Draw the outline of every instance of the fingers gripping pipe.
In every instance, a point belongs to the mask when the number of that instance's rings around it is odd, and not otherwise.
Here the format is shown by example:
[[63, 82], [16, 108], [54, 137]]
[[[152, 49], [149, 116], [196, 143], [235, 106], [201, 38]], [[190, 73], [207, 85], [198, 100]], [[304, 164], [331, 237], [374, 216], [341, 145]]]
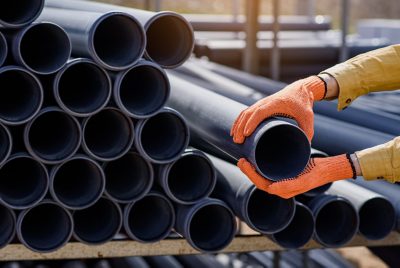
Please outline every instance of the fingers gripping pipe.
[[0, 5], [0, 27], [9, 28], [18, 28], [26, 26], [34, 21], [40, 14], [44, 6], [44, 0], [31, 0], [29, 1], [3, 1]]
[[[305, 193], [302, 194], [309, 197], [313, 197], [322, 194], [328, 190], [331, 187], [332, 183], [328, 183], [326, 184], [325, 184], [316, 188], [312, 189]], [[325, 153], [320, 151], [313, 148], [311, 150], [311, 158], [318, 158], [327, 157], [329, 156]]]

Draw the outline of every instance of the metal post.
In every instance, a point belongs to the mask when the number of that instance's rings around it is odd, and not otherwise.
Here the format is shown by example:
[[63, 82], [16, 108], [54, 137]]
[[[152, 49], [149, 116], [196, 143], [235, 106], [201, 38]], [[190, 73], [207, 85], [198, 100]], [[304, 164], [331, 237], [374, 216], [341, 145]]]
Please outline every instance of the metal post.
[[243, 70], [247, 71], [247, 72], [255, 74], [259, 73], [259, 63], [257, 43], [258, 23], [258, 19], [260, 8], [260, 0], [248, 0], [245, 5], [246, 23], [245, 27], [246, 37], [246, 45], [244, 51], [243, 60], [242, 65], [243, 63]]
[[272, 25], [273, 33], [273, 44], [271, 56], [271, 78], [274, 80], [279, 80], [280, 74], [280, 56], [278, 44], [279, 22], [279, 0], [273, 0], [272, 6], [273, 12], [273, 27]]
[[349, 2], [348, 0], [342, 0], [341, 7], [341, 26], [342, 30], [341, 37], [341, 43], [340, 58], [340, 62], [342, 62], [348, 59], [348, 50], [346, 37], [348, 32], [349, 22], [349, 11], [350, 7]]

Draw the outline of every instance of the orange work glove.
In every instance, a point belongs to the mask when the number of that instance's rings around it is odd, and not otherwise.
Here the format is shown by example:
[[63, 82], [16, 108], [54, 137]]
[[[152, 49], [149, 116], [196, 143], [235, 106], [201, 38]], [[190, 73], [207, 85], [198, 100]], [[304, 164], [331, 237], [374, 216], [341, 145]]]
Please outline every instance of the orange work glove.
[[308, 164], [302, 173], [296, 177], [275, 182], [266, 179], [257, 173], [255, 169], [246, 159], [242, 158], [238, 161], [238, 166], [241, 170], [256, 186], [258, 188], [271, 194], [277, 195], [286, 199], [308, 191], [312, 189], [334, 181], [351, 178], [356, 178], [356, 174], [355, 169], [349, 155], [347, 154], [341, 154], [343, 155], [323, 158], [311, 158]]
[[269, 117], [276, 116], [281, 116], [291, 118], [297, 121], [298, 125], [305, 132], [310, 142], [314, 132], [313, 122], [314, 116], [312, 108], [314, 101], [318, 101], [323, 99], [326, 93], [326, 89], [325, 82], [317, 76], [313, 76], [297, 81], [285, 87], [284, 89], [257, 102], [241, 112], [231, 128], [231, 134], [235, 143], [243, 143], [246, 137], [250, 136], [262, 121]]

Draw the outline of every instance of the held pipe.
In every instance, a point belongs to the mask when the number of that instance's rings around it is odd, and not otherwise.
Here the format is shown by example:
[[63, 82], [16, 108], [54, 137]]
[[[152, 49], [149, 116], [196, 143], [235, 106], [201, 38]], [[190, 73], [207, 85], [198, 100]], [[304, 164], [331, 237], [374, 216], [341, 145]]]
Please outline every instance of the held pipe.
[[71, 36], [72, 52], [74, 56], [90, 57], [103, 68], [114, 71], [126, 69], [134, 65], [142, 56], [144, 52], [146, 44], [144, 29], [134, 17], [126, 13], [113, 11], [103, 14], [99, 13], [49, 8], [45, 8], [38, 20], [41, 21], [50, 21], [58, 24], [65, 29], [67, 33]]
[[158, 182], [162, 187], [167, 196], [175, 202], [181, 204], [188, 205], [193, 204], [209, 196], [213, 190], [216, 183], [216, 170], [208, 157], [201, 151], [194, 149], [187, 149], [180, 157], [180, 158], [171, 163], [160, 166], [158, 171]]
[[2, 1], [0, 8], [0, 28], [20, 28], [28, 25], [34, 21], [39, 16], [43, 9], [45, 0], [32, 0], [28, 1]]

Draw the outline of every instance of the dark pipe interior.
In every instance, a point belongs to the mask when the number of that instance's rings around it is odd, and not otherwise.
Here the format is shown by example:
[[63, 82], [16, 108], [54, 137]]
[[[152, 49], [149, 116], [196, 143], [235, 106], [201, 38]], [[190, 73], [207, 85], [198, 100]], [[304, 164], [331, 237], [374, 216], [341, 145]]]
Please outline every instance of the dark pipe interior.
[[61, 102], [70, 110], [77, 113], [88, 114], [96, 111], [105, 105], [110, 95], [111, 87], [110, 82], [105, 72], [93, 63], [85, 62], [79, 62], [68, 67], [63, 73], [58, 82], [58, 91]]
[[214, 185], [214, 174], [212, 164], [203, 157], [195, 155], [186, 155], [175, 162], [170, 170], [168, 178], [168, 187], [173, 195], [180, 200], [188, 202], [193, 202], [206, 197], [210, 193], [211, 189]]
[[369, 239], [381, 239], [388, 235], [392, 230], [394, 223], [396, 219], [395, 211], [393, 206], [390, 202], [385, 199], [377, 197], [369, 200], [360, 208], [359, 213], [360, 220], [359, 231], [360, 233]]
[[27, 213], [22, 220], [21, 227], [21, 235], [23, 239], [30, 247], [39, 251], [51, 251], [63, 245], [69, 238], [73, 227], [71, 219], [65, 210], [57, 205], [45, 203], [33, 208], [29, 211]]
[[44, 0], [31, 0], [27, 1], [2, 1], [0, 8], [0, 21], [3, 21], [9, 24], [22, 25], [30, 22], [34, 20], [38, 15], [41, 12]]
[[185, 149], [188, 136], [186, 125], [182, 119], [173, 113], [164, 112], [156, 115], [148, 119], [143, 128], [141, 135], [141, 143], [145, 152], [153, 159], [158, 160], [165, 160], [173, 158], [180, 154]]
[[115, 67], [120, 67], [127, 66], [134, 62], [141, 57], [143, 51], [142, 47], [144, 43], [142, 32], [140, 26], [133, 20], [129, 17], [124, 15], [112, 15], [105, 18], [96, 28], [93, 40], [94, 49], [99, 58], [108, 65]]
[[275, 232], [280, 230], [288, 224], [292, 218], [295, 209], [295, 205], [292, 199], [284, 199], [279, 197], [275, 195], [271, 195], [265, 192], [258, 189], [254, 189], [249, 199], [248, 204], [247, 211], [249, 220], [255, 227], [261, 231], [269, 233]]
[[198, 210], [193, 217], [190, 223], [190, 231], [189, 229], [191, 239], [198, 248], [207, 251], [216, 251], [224, 248], [230, 243], [235, 233], [236, 222], [230, 211], [223, 206], [215, 204], [211, 204], [203, 207]]
[[256, 163], [258, 167], [265, 177], [277, 180], [297, 176], [304, 168], [308, 162], [310, 151], [310, 145], [306, 136], [295, 126], [285, 124], [276, 126], [266, 131], [257, 144], [255, 153]]
[[128, 201], [133, 200], [142, 194], [145, 190], [149, 188], [152, 183], [150, 166], [139, 154], [133, 153], [129, 153], [119, 159], [108, 163], [104, 169], [106, 176], [106, 191], [112, 197], [122, 201]]
[[7, 41], [4, 35], [0, 33], [0, 65], [1, 67], [6, 59], [8, 51]]
[[79, 210], [75, 211], [73, 215], [74, 223], [74, 233], [82, 240], [89, 243], [100, 243], [105, 242], [113, 238], [116, 233], [118, 232], [121, 225], [122, 220], [122, 216], [116, 205], [109, 200], [102, 198], [96, 203], [92, 206], [88, 208], [83, 210]]
[[129, 119], [120, 112], [119, 111], [107, 109], [89, 118], [84, 129], [84, 138], [87, 146], [90, 151], [97, 156], [104, 158], [113, 158], [118, 156], [126, 151], [130, 147], [133, 135]]
[[40, 157], [47, 160], [61, 160], [71, 155], [80, 143], [80, 132], [79, 127], [72, 117], [60, 111], [49, 111], [38, 116], [32, 124], [29, 130], [28, 136], [29, 142], [34, 152]]
[[53, 24], [47, 23], [41, 23], [30, 27], [21, 40], [20, 51], [23, 61], [33, 70], [42, 74], [49, 74], [58, 70], [64, 66], [70, 56], [71, 50], [71, 44], [68, 35], [59, 27]]
[[62, 203], [72, 207], [82, 207], [92, 203], [101, 196], [104, 184], [104, 178], [100, 167], [93, 162], [85, 159], [76, 158], [62, 164], [56, 172], [54, 176], [54, 180], [53, 184], [54, 192], [57, 197]]
[[0, 163], [4, 161], [8, 156], [10, 151], [11, 143], [12, 143], [10, 134], [4, 126], [0, 124]]
[[321, 209], [316, 217], [316, 223], [315, 228], [316, 234], [323, 243], [327, 245], [334, 246], [343, 244], [350, 240], [354, 235], [356, 231], [357, 225], [357, 214], [353, 207], [349, 203], [342, 201], [335, 201], [329, 203], [323, 207]]
[[128, 219], [128, 226], [131, 233], [140, 240], [150, 242], [159, 240], [169, 233], [172, 227], [174, 219], [174, 212], [169, 202], [164, 198], [158, 196], [150, 195], [134, 203], [129, 212]]
[[15, 207], [26, 207], [36, 202], [42, 198], [47, 190], [48, 182], [48, 176], [44, 166], [43, 166], [35, 160], [29, 157], [19, 157], [12, 159], [5, 163], [0, 170], [0, 196], [3, 201], [8, 204]]
[[193, 35], [191, 30], [186, 21], [185, 21], [178, 17], [169, 15], [164, 15], [153, 21], [146, 30], [147, 41], [148, 39], [146, 50], [149, 57], [155, 62], [165, 67], [175, 67], [184, 62], [191, 53], [193, 48]]
[[15, 220], [14, 216], [11, 211], [11, 210], [3, 206], [0, 206], [0, 248], [6, 245], [11, 239], [14, 234], [15, 226]]
[[325, 192], [331, 187], [332, 183], [329, 183], [325, 184], [316, 188], [312, 189], [305, 193], [304, 194], [304, 195], [309, 196], [316, 196]]
[[10, 122], [20, 122], [30, 118], [40, 107], [43, 96], [42, 88], [38, 81], [31, 75], [25, 71], [14, 69], [10, 69], [0, 73], [0, 83], [3, 89], [1, 92], [0, 103], [0, 118]]
[[169, 84], [168, 79], [162, 71], [150, 65], [140, 65], [128, 71], [124, 76], [121, 82], [120, 89], [120, 96], [123, 106], [131, 113], [135, 115], [144, 116], [152, 114], [162, 108], [167, 100], [169, 93]]
[[314, 221], [312, 212], [308, 209], [302, 206], [296, 206], [296, 209], [293, 220], [290, 223], [285, 229], [277, 233], [273, 234], [274, 238], [282, 247], [287, 248], [298, 248], [304, 245], [312, 238], [314, 231]]

